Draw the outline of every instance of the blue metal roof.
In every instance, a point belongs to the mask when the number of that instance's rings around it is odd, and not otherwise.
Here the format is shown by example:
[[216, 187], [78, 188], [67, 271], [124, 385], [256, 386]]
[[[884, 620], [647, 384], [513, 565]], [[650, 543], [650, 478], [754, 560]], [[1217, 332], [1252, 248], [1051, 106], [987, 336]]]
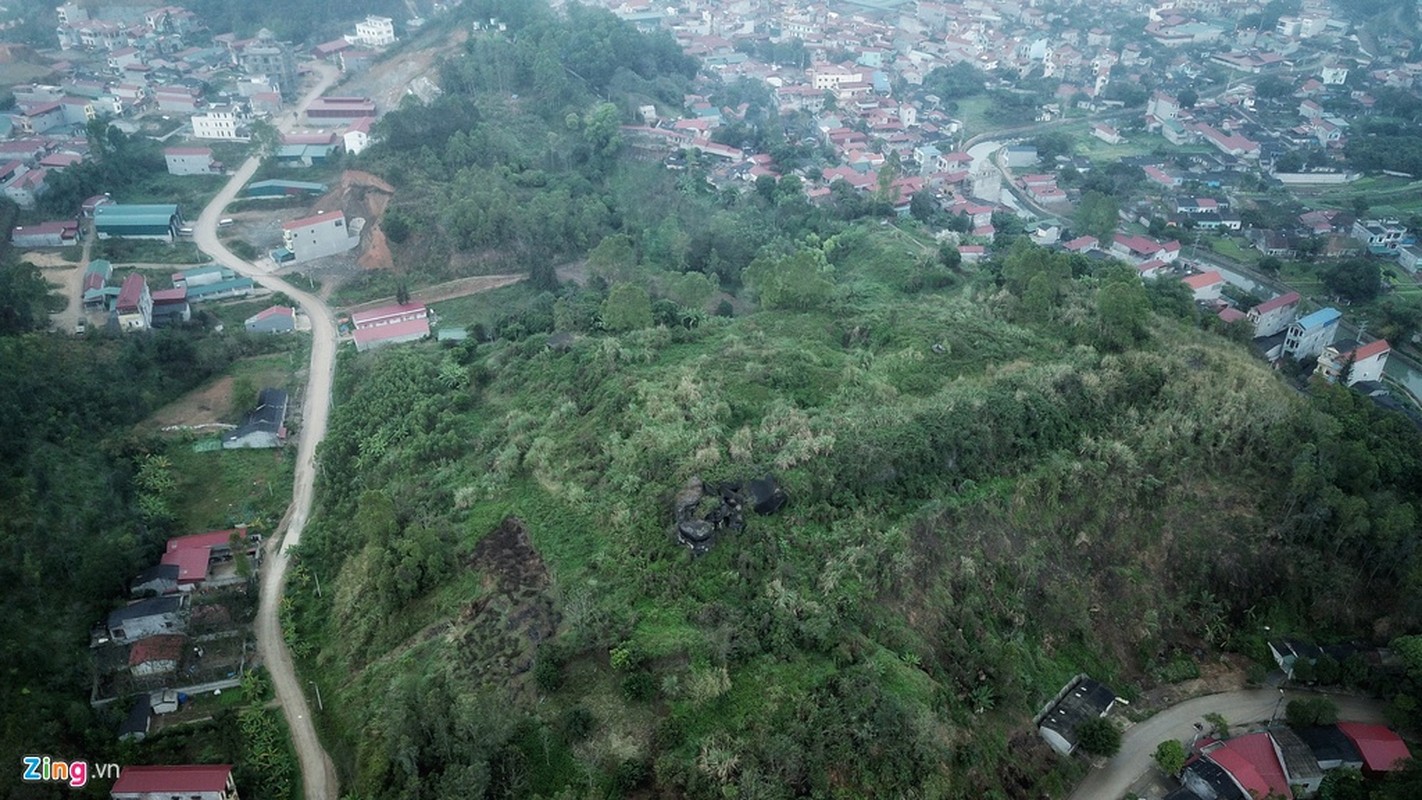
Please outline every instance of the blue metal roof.
[[1326, 326], [1332, 324], [1341, 318], [1341, 313], [1336, 309], [1329, 307], [1314, 312], [1299, 319], [1297, 323], [1302, 329], [1307, 330]]

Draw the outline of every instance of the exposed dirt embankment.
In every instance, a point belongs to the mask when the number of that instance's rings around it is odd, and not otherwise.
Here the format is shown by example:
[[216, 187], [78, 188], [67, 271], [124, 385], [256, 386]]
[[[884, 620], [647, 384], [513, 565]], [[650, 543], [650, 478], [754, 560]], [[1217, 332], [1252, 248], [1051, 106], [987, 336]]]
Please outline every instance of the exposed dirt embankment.
[[393, 259], [388, 243], [381, 227], [381, 220], [395, 192], [394, 187], [371, 173], [353, 170], [344, 171], [333, 187], [315, 203], [314, 208], [325, 210], [342, 209], [348, 219], [361, 218], [365, 220], [358, 264], [362, 269], [380, 269], [393, 267]]

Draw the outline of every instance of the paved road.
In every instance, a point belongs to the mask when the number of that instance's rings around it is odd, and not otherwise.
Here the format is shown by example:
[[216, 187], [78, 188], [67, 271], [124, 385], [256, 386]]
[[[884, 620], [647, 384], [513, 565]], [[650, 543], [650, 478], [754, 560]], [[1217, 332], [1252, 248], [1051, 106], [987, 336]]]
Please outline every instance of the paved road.
[[[203, 211], [194, 227], [194, 242], [219, 263], [253, 279], [266, 288], [286, 294], [300, 305], [312, 324], [312, 352], [295, 470], [293, 499], [276, 537], [281, 546], [268, 554], [262, 574], [261, 596], [256, 626], [258, 645], [293, 737], [301, 769], [305, 800], [336, 800], [339, 788], [333, 764], [319, 742], [306, 699], [281, 631], [278, 611], [283, 592], [290, 548], [298, 544], [312, 506], [315, 471], [314, 451], [326, 432], [338, 334], [332, 312], [320, 299], [237, 257], [217, 239], [217, 220], [260, 165], [258, 158], [249, 158]], [[281, 116], [275, 123], [283, 132], [295, 126], [303, 109], [333, 83], [339, 72], [330, 65], [316, 64], [320, 79], [303, 97], [296, 110]]]
[[[1133, 784], [1153, 766], [1152, 754], [1161, 741], [1172, 738], [1188, 744], [1196, 732], [1194, 727], [1206, 714], [1220, 713], [1233, 725], [1270, 721], [1277, 708], [1280, 718], [1283, 713], [1278, 689], [1267, 688], [1229, 692], [1192, 699], [1165, 710], [1130, 728], [1125, 732], [1120, 752], [1100, 769], [1092, 771], [1071, 796], [1071, 800], [1115, 800], [1124, 796]], [[1330, 694], [1328, 698], [1338, 706], [1340, 718], [1366, 722], [1385, 722], [1381, 704], [1371, 699]], [[1283, 701], [1319, 696], [1309, 692], [1286, 692]]]

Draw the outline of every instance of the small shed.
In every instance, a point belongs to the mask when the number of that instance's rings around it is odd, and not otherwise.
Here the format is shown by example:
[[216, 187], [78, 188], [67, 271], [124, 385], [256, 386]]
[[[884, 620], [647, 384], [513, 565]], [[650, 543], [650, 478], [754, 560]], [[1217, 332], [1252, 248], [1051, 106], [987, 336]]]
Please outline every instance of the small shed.
[[145, 694], [138, 696], [118, 731], [118, 741], [142, 741], [147, 735], [150, 729], [152, 714], [151, 702], [149, 696]]
[[1040, 734], [1054, 750], [1063, 755], [1070, 755], [1077, 747], [1077, 731], [1085, 722], [1106, 716], [1115, 705], [1115, 693], [1103, 684], [1084, 675], [1078, 675], [1068, 683], [1052, 702], [1041, 712], [1036, 720]]
[[285, 333], [292, 332], [295, 328], [295, 314], [293, 308], [285, 306], [272, 306], [245, 320], [244, 326], [248, 333]]
[[283, 445], [286, 439], [284, 421], [289, 398], [285, 391], [273, 388], [264, 388], [259, 393], [257, 407], [248, 414], [245, 423], [224, 436], [222, 442], [222, 449], [271, 448]]

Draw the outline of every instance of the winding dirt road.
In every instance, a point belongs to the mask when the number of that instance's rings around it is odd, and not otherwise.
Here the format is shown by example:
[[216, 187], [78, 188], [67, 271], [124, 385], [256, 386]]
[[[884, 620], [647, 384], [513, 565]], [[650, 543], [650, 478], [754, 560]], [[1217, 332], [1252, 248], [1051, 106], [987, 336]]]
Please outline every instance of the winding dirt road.
[[[1229, 692], [1192, 699], [1164, 710], [1124, 731], [1121, 750], [1100, 769], [1092, 771], [1071, 796], [1071, 800], [1115, 800], [1124, 796], [1134, 783], [1153, 766], [1152, 754], [1161, 741], [1174, 738], [1188, 745], [1196, 732], [1194, 723], [1202, 723], [1206, 714], [1219, 713], [1234, 726], [1267, 722], [1276, 714], [1282, 719], [1284, 707], [1289, 700], [1321, 696], [1311, 692], [1286, 692], [1282, 698], [1279, 689], [1265, 688]], [[1367, 722], [1385, 722], [1381, 705], [1372, 699], [1341, 695], [1325, 695], [1338, 706], [1340, 719]]]
[[[300, 764], [305, 800], [338, 800], [338, 783], [333, 764], [319, 742], [302, 686], [295, 671], [290, 652], [281, 633], [279, 613], [290, 549], [298, 544], [312, 507], [315, 473], [315, 449], [326, 433], [338, 335], [332, 311], [318, 298], [236, 256], [217, 239], [217, 221], [259, 166], [259, 158], [248, 158], [203, 211], [194, 227], [194, 239], [200, 249], [219, 263], [249, 277], [268, 289], [286, 294], [301, 306], [312, 323], [312, 350], [295, 470], [293, 500], [274, 539], [280, 546], [270, 549], [262, 572], [260, 602], [256, 625], [258, 646], [272, 680], [278, 702], [290, 728]], [[329, 64], [314, 64], [321, 78], [302, 98], [296, 109], [280, 116], [275, 123], [283, 133], [294, 127], [305, 108], [334, 82], [339, 72]]]

